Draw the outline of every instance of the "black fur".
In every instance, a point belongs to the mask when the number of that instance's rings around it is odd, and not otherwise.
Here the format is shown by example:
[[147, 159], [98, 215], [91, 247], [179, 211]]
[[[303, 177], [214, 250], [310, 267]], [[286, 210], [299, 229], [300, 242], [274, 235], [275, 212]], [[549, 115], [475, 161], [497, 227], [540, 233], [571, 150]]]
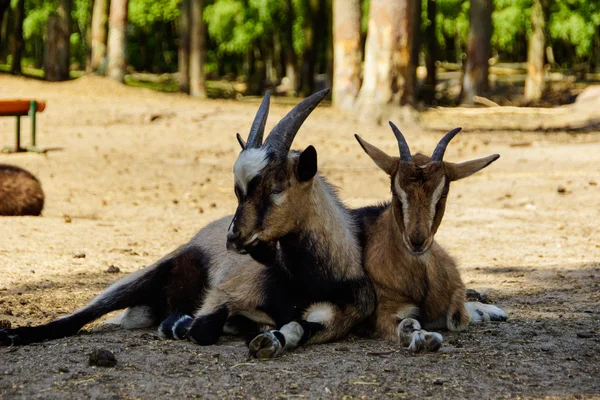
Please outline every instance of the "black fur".
[[372, 225], [381, 215], [389, 206], [389, 201], [378, 205], [359, 208], [351, 210], [351, 213], [355, 220], [359, 229], [359, 236], [361, 248], [365, 247], [367, 239], [366, 234], [366, 226]]
[[183, 314], [179, 312], [173, 312], [160, 324], [159, 329], [160, 333], [166, 338], [175, 339], [183, 339], [187, 337], [188, 329], [193, 319], [188, 315]]
[[286, 340], [284, 335], [279, 331], [278, 330], [274, 330], [273, 332], [272, 330], [273, 335], [276, 337], [280, 344], [282, 348], [285, 347], [286, 343]]
[[461, 324], [461, 315], [460, 311], [457, 311], [453, 313], [452, 317], [453, 323], [457, 326]]
[[226, 304], [218, 308], [214, 313], [195, 318], [190, 327], [188, 332], [189, 338], [199, 345], [212, 345], [216, 343], [221, 335], [225, 324], [229, 315]]
[[[367, 307], [374, 307], [375, 301], [375, 294], [368, 278], [338, 280], [331, 269], [332, 262], [329, 257], [328, 249], [320, 249], [310, 235], [299, 233], [291, 233], [280, 239], [280, 250], [277, 256], [277, 263], [267, 264], [267, 268], [263, 271], [266, 291], [263, 303], [260, 308], [274, 319], [278, 328], [294, 320], [306, 325], [302, 343], [306, 342], [315, 333], [323, 329], [322, 324], [312, 324], [302, 320], [302, 315], [311, 304], [319, 302], [326, 302], [342, 308], [351, 305]], [[363, 314], [368, 315], [372, 310], [365, 309]]]
[[296, 170], [296, 175], [299, 182], [305, 182], [311, 179], [316, 175], [317, 171], [317, 154], [316, 150], [313, 146], [309, 146], [301, 153], [299, 158]]

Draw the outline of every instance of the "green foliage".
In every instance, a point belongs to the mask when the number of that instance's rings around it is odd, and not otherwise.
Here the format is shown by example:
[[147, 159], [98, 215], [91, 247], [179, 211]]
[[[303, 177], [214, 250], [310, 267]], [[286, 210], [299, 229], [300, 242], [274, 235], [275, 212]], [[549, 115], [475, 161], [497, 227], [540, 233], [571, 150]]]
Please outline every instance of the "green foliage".
[[151, 32], [153, 27], [156, 23], [167, 23], [174, 22], [180, 14], [179, 6], [180, 0], [163, 0], [159, 1], [155, 0], [130, 0], [128, 9], [129, 15], [129, 22], [141, 29]]
[[440, 50], [440, 54], [445, 60], [458, 61], [455, 57], [459, 56], [457, 45], [464, 49], [466, 42], [468, 32], [469, 20], [469, 0], [437, 0], [436, 27], [436, 34]]
[[492, 43], [496, 50], [503, 53], [512, 54], [521, 52], [521, 56], [526, 48], [524, 45], [531, 30], [531, 12], [532, 0], [494, 0], [494, 11], [492, 15], [492, 21], [494, 28], [492, 39]]
[[593, 40], [600, 28], [600, 3], [597, 1], [581, 0], [554, 0], [550, 8], [548, 29], [550, 37], [554, 40], [573, 46], [576, 56], [580, 58], [589, 57], [592, 51]]
[[[312, 26], [312, 9], [319, 0], [291, 0], [292, 10], [287, 10], [289, 0], [204, 0], [204, 17], [207, 29], [207, 71], [217, 75], [248, 73], [247, 56], [251, 53], [260, 58], [272, 51], [280, 39], [282, 55], [289, 51], [284, 41], [291, 24], [294, 51], [302, 61], [307, 35]], [[180, 11], [180, 0], [129, 0], [128, 61], [135, 69], [156, 72], [170, 72], [177, 70], [177, 48], [179, 41], [176, 26]], [[548, 0], [547, 40], [554, 52], [557, 63], [565, 68], [576, 63], [595, 60], [600, 49], [600, 0]], [[527, 40], [531, 32], [531, 12], [533, 0], [494, 0], [492, 49], [504, 61], [524, 61], [527, 54]], [[436, 35], [439, 44], [441, 60], [458, 61], [465, 51], [469, 25], [470, 0], [437, 0]], [[48, 18], [56, 10], [59, 0], [25, 0], [25, 18], [23, 27], [26, 44], [24, 60], [32, 60], [33, 65], [41, 66]], [[89, 36], [92, 0], [73, 0], [71, 46], [72, 61], [83, 67], [89, 50]], [[364, 36], [368, 28], [370, 0], [361, 0], [362, 19], [361, 29]], [[317, 33], [321, 63], [326, 62], [324, 33]], [[429, 25], [426, 10], [427, 0], [423, 0], [422, 29]], [[11, 0], [11, 8], [16, 8], [16, 0]]]
[[47, 20], [50, 14], [56, 11], [56, 7], [57, 3], [56, 0], [52, 1], [35, 1], [31, 0], [25, 2], [25, 14], [26, 16], [23, 22], [23, 34], [26, 41], [35, 38], [44, 40], [43, 39], [46, 33]]

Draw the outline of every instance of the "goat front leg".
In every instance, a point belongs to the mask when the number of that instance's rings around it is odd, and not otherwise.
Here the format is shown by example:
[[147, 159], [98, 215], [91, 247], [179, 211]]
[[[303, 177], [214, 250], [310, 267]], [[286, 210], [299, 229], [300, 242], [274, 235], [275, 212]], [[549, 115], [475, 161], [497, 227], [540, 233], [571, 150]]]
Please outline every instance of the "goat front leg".
[[305, 343], [323, 343], [341, 338], [347, 334], [354, 325], [365, 317], [354, 306], [347, 306], [343, 309], [327, 302], [313, 303], [304, 313], [303, 319], [285, 324], [278, 330], [264, 332], [255, 337], [249, 344], [250, 355], [257, 358], [271, 358], [276, 357]]
[[230, 314], [228, 306], [229, 298], [223, 291], [216, 289], [211, 289], [206, 294], [203, 305], [196, 313], [194, 317], [177, 312], [172, 312], [161, 324], [158, 329], [159, 335], [164, 338], [180, 339], [187, 339], [201, 345], [211, 345], [216, 343], [221, 335], [226, 322]]
[[411, 351], [416, 352], [423, 351], [436, 352], [441, 346], [443, 341], [443, 337], [440, 333], [427, 331], [422, 328], [420, 323], [415, 319], [419, 313], [419, 308], [413, 304], [405, 304], [397, 311], [395, 315], [391, 315], [387, 318], [389, 325], [393, 320], [397, 324], [395, 331], [396, 335], [402, 346], [406, 347]]
[[462, 331], [467, 328], [471, 320], [471, 316], [465, 305], [466, 301], [466, 296], [464, 288], [460, 287], [454, 291], [451, 298], [446, 318], [446, 324], [449, 331]]

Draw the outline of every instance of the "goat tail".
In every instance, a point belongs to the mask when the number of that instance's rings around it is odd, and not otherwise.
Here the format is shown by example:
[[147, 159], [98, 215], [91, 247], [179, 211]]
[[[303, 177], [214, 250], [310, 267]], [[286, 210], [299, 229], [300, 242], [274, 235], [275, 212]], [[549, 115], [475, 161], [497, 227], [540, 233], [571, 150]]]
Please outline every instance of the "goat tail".
[[4, 330], [0, 330], [0, 346], [22, 345], [56, 339], [74, 335], [85, 325], [110, 312], [135, 306], [148, 307], [157, 306], [158, 302], [166, 302], [165, 296], [161, 296], [166, 281], [176, 258], [181, 252], [181, 248], [153, 264], [128, 275], [113, 284], [84, 307], [69, 315], [42, 325], [30, 327], [22, 327]]

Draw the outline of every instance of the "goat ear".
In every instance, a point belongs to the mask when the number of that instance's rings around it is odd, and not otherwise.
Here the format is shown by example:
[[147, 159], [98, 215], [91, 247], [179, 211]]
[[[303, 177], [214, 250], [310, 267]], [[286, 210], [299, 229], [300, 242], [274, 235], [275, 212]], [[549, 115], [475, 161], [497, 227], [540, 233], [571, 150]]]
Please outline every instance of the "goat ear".
[[311, 145], [304, 150], [300, 155], [296, 168], [296, 173], [297, 179], [301, 182], [305, 182], [310, 180], [316, 175], [317, 171], [317, 153], [315, 148]]
[[500, 157], [498, 154], [495, 154], [490, 156], [478, 159], [456, 164], [454, 163], [444, 162], [444, 166], [451, 181], [455, 181], [469, 176], [481, 170], [489, 165]]
[[236, 137], [243, 151], [246, 147], [246, 143], [239, 133], [236, 133]]
[[396, 169], [400, 158], [390, 156], [378, 148], [370, 144], [363, 139], [359, 136], [355, 134], [356, 139], [366, 153], [375, 163], [378, 167], [391, 176]]

